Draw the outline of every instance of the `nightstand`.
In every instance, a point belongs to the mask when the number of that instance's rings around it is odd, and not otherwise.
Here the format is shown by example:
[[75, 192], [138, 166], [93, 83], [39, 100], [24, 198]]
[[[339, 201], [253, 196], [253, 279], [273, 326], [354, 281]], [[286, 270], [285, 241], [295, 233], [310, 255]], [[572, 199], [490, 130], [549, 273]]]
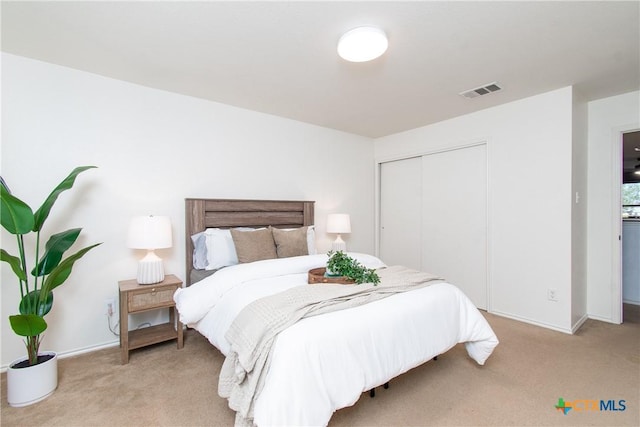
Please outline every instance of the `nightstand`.
[[[182, 286], [182, 281], [174, 275], [166, 275], [163, 281], [155, 284], [147, 285], [139, 285], [135, 279], [119, 281], [120, 317], [120, 340], [122, 364], [128, 363], [130, 350], [173, 339], [177, 339], [177, 349], [183, 348], [183, 326], [179, 319], [173, 298], [175, 291]], [[129, 314], [159, 309], [169, 308], [169, 323], [128, 331], [128, 320]]]

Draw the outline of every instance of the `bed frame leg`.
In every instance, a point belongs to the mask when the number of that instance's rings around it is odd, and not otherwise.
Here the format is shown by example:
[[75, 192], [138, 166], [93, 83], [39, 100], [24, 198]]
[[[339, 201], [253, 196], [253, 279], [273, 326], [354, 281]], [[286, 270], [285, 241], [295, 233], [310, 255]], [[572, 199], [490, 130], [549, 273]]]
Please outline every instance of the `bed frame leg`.
[[[374, 398], [375, 396], [375, 387], [370, 390], [369, 391], [370, 398]], [[389, 384], [391, 383], [387, 382], [383, 384], [383, 388], [385, 389], [389, 389]], [[432, 360], [437, 361], [438, 359], [438, 355], [434, 356]]]
[[[375, 397], [375, 387], [369, 391], [369, 394], [372, 399], [373, 398]], [[384, 389], [388, 389], [389, 387], [389, 382], [386, 382], [383, 386]]]

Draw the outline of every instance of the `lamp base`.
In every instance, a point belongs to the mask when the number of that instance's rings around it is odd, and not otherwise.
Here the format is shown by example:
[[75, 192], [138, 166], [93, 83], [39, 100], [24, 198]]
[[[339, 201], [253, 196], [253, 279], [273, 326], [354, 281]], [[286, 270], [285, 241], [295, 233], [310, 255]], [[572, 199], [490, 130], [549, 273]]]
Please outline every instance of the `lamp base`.
[[162, 259], [159, 258], [151, 249], [143, 259], [138, 262], [137, 282], [142, 285], [158, 283], [164, 281], [164, 269]]
[[338, 235], [336, 239], [332, 244], [332, 250], [335, 252], [339, 251], [346, 252], [346, 243], [342, 239], [340, 235]]

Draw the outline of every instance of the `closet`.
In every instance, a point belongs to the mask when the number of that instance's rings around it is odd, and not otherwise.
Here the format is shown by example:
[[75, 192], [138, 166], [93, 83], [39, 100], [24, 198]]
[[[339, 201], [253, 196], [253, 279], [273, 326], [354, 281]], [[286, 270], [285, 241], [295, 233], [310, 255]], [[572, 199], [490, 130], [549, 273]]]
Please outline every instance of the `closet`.
[[389, 265], [400, 264], [442, 276], [449, 282], [457, 286], [481, 309], [487, 309], [487, 285], [488, 235], [487, 212], [488, 203], [487, 182], [487, 149], [484, 143], [393, 161], [380, 163], [380, 215], [379, 248], [380, 258]]

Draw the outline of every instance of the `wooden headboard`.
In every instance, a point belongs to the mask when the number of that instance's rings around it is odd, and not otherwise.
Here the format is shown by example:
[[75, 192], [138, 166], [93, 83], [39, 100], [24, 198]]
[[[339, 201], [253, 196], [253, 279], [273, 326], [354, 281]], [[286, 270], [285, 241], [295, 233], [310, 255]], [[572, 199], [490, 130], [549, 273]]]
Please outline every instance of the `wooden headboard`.
[[185, 203], [186, 274], [187, 287], [191, 284], [190, 273], [193, 268], [193, 244], [191, 236], [208, 228], [257, 227], [273, 226], [279, 228], [292, 228], [314, 225], [314, 201], [289, 201], [255, 200], [215, 199], [206, 199], [186, 198]]

